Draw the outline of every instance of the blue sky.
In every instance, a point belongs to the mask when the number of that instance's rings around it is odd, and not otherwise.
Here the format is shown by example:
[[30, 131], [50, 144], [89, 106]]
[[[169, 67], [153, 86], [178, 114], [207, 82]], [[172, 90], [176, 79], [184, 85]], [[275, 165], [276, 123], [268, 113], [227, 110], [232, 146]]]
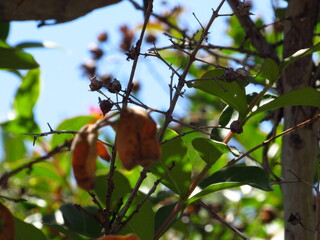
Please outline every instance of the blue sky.
[[[17, 22], [12, 22], [8, 40], [9, 44], [14, 45], [23, 41], [49, 41], [57, 43], [61, 48], [53, 49], [27, 49], [32, 54], [40, 65], [42, 82], [40, 99], [35, 109], [36, 119], [43, 131], [48, 130], [46, 125], [48, 121], [54, 129], [62, 119], [89, 114], [89, 108], [93, 106], [97, 107], [98, 94], [88, 91], [88, 81], [82, 74], [80, 68], [81, 63], [90, 57], [87, 48], [90, 43], [94, 42], [98, 33], [105, 30], [109, 33], [110, 41], [107, 46], [107, 59], [101, 63], [101, 69], [114, 74], [125, 86], [128, 78], [132, 62], [126, 61], [126, 56], [118, 53], [119, 33], [119, 26], [125, 24], [135, 26], [143, 21], [142, 13], [135, 10], [129, 2], [125, 0], [118, 4], [97, 10], [85, 16], [71, 22], [62, 24], [37, 28], [37, 22], [33, 21]], [[141, 97], [149, 106], [164, 109], [168, 104], [168, 94], [165, 89], [168, 83], [171, 73], [164, 68], [155, 63], [151, 67], [162, 76], [162, 82], [153, 77], [154, 73], [146, 61], [141, 61], [138, 67], [137, 76], [142, 83]], [[204, 26], [212, 13], [212, 8], [216, 8], [220, 1], [199, 0], [193, 1], [171, 0], [169, 6], [181, 5], [186, 6], [186, 10], [181, 21], [183, 25], [194, 31], [200, 26], [192, 15], [193, 11]], [[1, 98], [0, 113], [0, 122], [8, 119], [12, 101], [16, 90], [19, 85], [19, 79], [12, 75], [0, 71], [0, 94]], [[226, 21], [221, 18], [213, 24], [210, 38], [217, 44], [225, 44], [228, 40], [224, 35]], [[272, 15], [265, 12], [270, 10], [269, 1], [263, 1], [255, 0], [259, 3], [253, 11], [258, 17], [261, 12], [268, 17], [267, 21], [272, 21]], [[226, 2], [221, 13], [227, 13], [231, 12]], [[155, 5], [154, 12], [161, 12], [163, 6]], [[180, 103], [179, 112], [186, 111], [186, 106]]]

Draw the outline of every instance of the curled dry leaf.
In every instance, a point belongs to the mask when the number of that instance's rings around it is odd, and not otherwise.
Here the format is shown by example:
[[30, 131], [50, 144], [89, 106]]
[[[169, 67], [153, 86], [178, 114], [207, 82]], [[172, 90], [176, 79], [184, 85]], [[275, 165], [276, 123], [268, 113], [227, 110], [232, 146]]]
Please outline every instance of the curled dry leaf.
[[133, 234], [127, 234], [129, 235], [121, 236], [114, 235], [110, 235], [103, 237], [99, 238], [98, 240], [140, 240], [140, 238]]
[[140, 165], [144, 167], [150, 165], [154, 161], [158, 160], [160, 155], [161, 149], [160, 144], [157, 137], [157, 131], [155, 122], [146, 111], [141, 109], [136, 109], [128, 108], [121, 112], [119, 120], [113, 123], [112, 126], [116, 132], [116, 138], [115, 143], [117, 151], [118, 151], [120, 160], [122, 164], [127, 170], [131, 170], [134, 166]]
[[12, 215], [10, 211], [1, 203], [0, 204], [0, 239], [10, 240], [14, 240], [16, 238], [14, 237], [15, 233], [14, 220]]
[[96, 144], [97, 154], [99, 157], [108, 162], [110, 161], [110, 156], [106, 146], [105, 145], [102, 141], [98, 140], [97, 140]]
[[79, 132], [74, 139], [71, 146], [73, 171], [78, 185], [85, 190], [90, 190], [93, 188], [95, 176], [96, 167], [97, 149], [97, 138], [98, 132], [97, 134], [98, 128], [93, 124], [89, 124], [82, 127]]

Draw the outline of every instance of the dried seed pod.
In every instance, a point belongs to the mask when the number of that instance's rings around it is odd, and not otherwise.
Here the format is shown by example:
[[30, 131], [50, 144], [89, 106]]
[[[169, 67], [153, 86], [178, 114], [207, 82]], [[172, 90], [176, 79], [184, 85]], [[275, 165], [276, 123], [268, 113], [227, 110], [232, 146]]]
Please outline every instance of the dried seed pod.
[[101, 112], [102, 110], [103, 115], [107, 114], [112, 108], [114, 104], [109, 100], [101, 100], [99, 97], [99, 105]]
[[108, 89], [108, 91], [112, 93], [119, 93], [117, 92], [121, 91], [121, 83], [116, 79], [115, 79], [109, 84]]
[[74, 175], [79, 186], [80, 187], [87, 191], [92, 189], [94, 184], [96, 167], [97, 151], [97, 134], [98, 136], [97, 130], [98, 130], [96, 126], [92, 124], [86, 125], [80, 129], [79, 133], [77, 134], [72, 143], [71, 149], [72, 155], [72, 163]]
[[141, 109], [136, 109], [128, 108], [121, 112], [120, 119], [111, 125], [117, 133], [115, 142], [116, 148], [119, 154], [119, 158], [123, 165], [127, 170], [131, 170], [135, 166], [139, 165], [144, 167], [150, 165], [154, 161], [158, 160], [160, 155], [161, 149], [160, 144], [157, 138], [156, 131], [156, 124], [154, 121], [146, 111]]
[[95, 91], [100, 90], [103, 86], [103, 82], [95, 76], [90, 79], [91, 82], [89, 86], [91, 91]]
[[97, 40], [100, 42], [106, 42], [108, 39], [108, 34], [106, 32], [102, 32], [97, 36]]

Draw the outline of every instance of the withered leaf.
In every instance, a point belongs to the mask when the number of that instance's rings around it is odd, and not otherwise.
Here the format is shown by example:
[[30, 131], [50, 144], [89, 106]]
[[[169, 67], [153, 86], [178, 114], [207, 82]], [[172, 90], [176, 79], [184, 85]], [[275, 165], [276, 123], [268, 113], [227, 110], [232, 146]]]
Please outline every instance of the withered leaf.
[[116, 132], [116, 138], [115, 143], [119, 156], [119, 158], [123, 165], [127, 170], [131, 170], [135, 166], [139, 165], [144, 167], [150, 165], [154, 161], [158, 160], [160, 155], [161, 149], [160, 144], [157, 137], [157, 130], [155, 121], [151, 117], [145, 110], [139, 109], [128, 108], [121, 112], [119, 120], [113, 123], [112, 126]]
[[0, 204], [0, 239], [13, 240], [15, 239], [15, 231], [14, 220], [12, 215], [10, 211], [1, 203]]
[[71, 149], [72, 155], [72, 163], [74, 175], [76, 179], [78, 186], [86, 190], [91, 190], [94, 184], [96, 167], [97, 149], [97, 140], [98, 130], [95, 124], [88, 124], [81, 128], [79, 132], [74, 139], [72, 143]]

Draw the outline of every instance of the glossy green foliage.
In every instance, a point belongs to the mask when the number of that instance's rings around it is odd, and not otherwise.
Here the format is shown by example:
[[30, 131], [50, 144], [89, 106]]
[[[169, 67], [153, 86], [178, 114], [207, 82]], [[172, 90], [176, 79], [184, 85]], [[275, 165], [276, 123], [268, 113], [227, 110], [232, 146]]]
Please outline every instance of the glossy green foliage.
[[320, 107], [320, 92], [315, 89], [310, 87], [306, 87], [289, 92], [282, 95], [264, 105], [260, 107], [255, 111], [253, 113], [250, 117], [256, 114], [270, 110], [278, 109], [279, 108], [289, 106], [307, 106]]
[[17, 92], [15, 97], [13, 106], [16, 113], [19, 117], [24, 117], [29, 118], [33, 116], [33, 109], [38, 99], [40, 92], [40, 70], [38, 69], [32, 69], [34, 70], [30, 70], [22, 80], [22, 82]]
[[[74, 131], [78, 131], [81, 127], [90, 122], [95, 120], [95, 117], [93, 116], [78, 116], [76, 117], [75, 117], [63, 120], [54, 130], [58, 131], [63, 130]], [[62, 134], [60, 135], [53, 135], [52, 139], [51, 140], [51, 146], [54, 147], [55, 147], [63, 143], [64, 143], [65, 140], [71, 139], [74, 137], [73, 134]]]
[[264, 171], [260, 167], [240, 166], [231, 166], [214, 173], [210, 176], [201, 181], [199, 185], [202, 189], [201, 191], [189, 199], [188, 202], [189, 204], [199, 199], [217, 191], [221, 190], [240, 186], [245, 185], [249, 185], [261, 189], [265, 191], [271, 191], [272, 189], [268, 177]]
[[230, 106], [238, 111], [241, 116], [244, 116], [247, 112], [247, 101], [245, 93], [245, 89], [240, 86], [237, 81], [228, 82], [223, 80], [219, 80], [218, 78], [222, 78], [224, 74], [224, 70], [220, 69], [216, 69], [208, 72], [204, 74], [201, 78], [202, 80], [197, 81], [194, 85], [194, 87], [220, 98], [223, 101]]
[[[115, 187], [112, 194], [111, 203], [111, 207], [116, 208], [123, 201], [126, 194], [130, 193], [131, 191], [131, 187], [127, 178], [117, 171], [115, 171], [113, 180], [115, 184]], [[107, 179], [107, 175], [101, 175], [96, 177], [94, 189], [95, 194], [97, 195], [101, 203], [101, 204], [105, 206], [106, 200], [106, 195], [108, 190]]]
[[[92, 206], [77, 208], [75, 205], [71, 204], [65, 204], [60, 207], [60, 210], [62, 213], [65, 224], [68, 228], [70, 230], [88, 237], [95, 238], [100, 236], [102, 229], [102, 228], [97, 221], [98, 215], [98, 209]], [[84, 210], [81, 209], [83, 208]], [[88, 214], [85, 213], [90, 213]]]
[[315, 52], [320, 51], [320, 42], [310, 48], [302, 49], [298, 51], [289, 57], [283, 60], [283, 61], [280, 65], [281, 72], [282, 71], [284, 71], [289, 65], [302, 58]]
[[[178, 134], [173, 131], [169, 129], [166, 133], [164, 139], [169, 140], [162, 145], [162, 152], [160, 160], [151, 165], [151, 172], [158, 177], [163, 176], [168, 170], [174, 161], [175, 167], [169, 172], [168, 172], [162, 183], [181, 197], [184, 195], [190, 184], [191, 180], [191, 165], [188, 156], [186, 147], [184, 143], [181, 138], [176, 138]], [[173, 141], [169, 139], [175, 138]]]
[[274, 82], [280, 77], [280, 70], [278, 65], [273, 59], [267, 58], [264, 62], [260, 70], [260, 71], [257, 75], [257, 77], [262, 77], [271, 81]]
[[0, 57], [1, 55], [0, 62], [0, 68], [7, 69], [30, 69], [37, 68], [40, 66], [39, 65], [30, 54], [24, 52], [20, 50], [13, 48], [8, 48], [0, 47]]
[[15, 240], [26, 240], [26, 238], [36, 240], [47, 240], [47, 239], [43, 232], [31, 224], [26, 223], [23, 221], [17, 218], [14, 218], [15, 230]]
[[197, 138], [192, 141], [193, 148], [198, 152], [198, 153], [203, 160], [210, 166], [211, 166], [225, 153], [229, 153], [230, 151], [229, 147], [224, 143], [205, 138]]
[[[154, 228], [155, 222], [154, 224], [155, 215], [153, 210], [152, 205], [149, 201], [146, 201], [139, 210], [139, 212], [133, 216], [133, 217], [127, 224], [121, 232], [121, 234], [133, 233], [137, 235], [141, 240], [146, 240], [153, 239], [154, 233]], [[143, 196], [137, 196], [135, 199], [133, 204], [129, 210], [128, 214], [132, 213], [136, 208], [138, 203], [142, 200]]]

